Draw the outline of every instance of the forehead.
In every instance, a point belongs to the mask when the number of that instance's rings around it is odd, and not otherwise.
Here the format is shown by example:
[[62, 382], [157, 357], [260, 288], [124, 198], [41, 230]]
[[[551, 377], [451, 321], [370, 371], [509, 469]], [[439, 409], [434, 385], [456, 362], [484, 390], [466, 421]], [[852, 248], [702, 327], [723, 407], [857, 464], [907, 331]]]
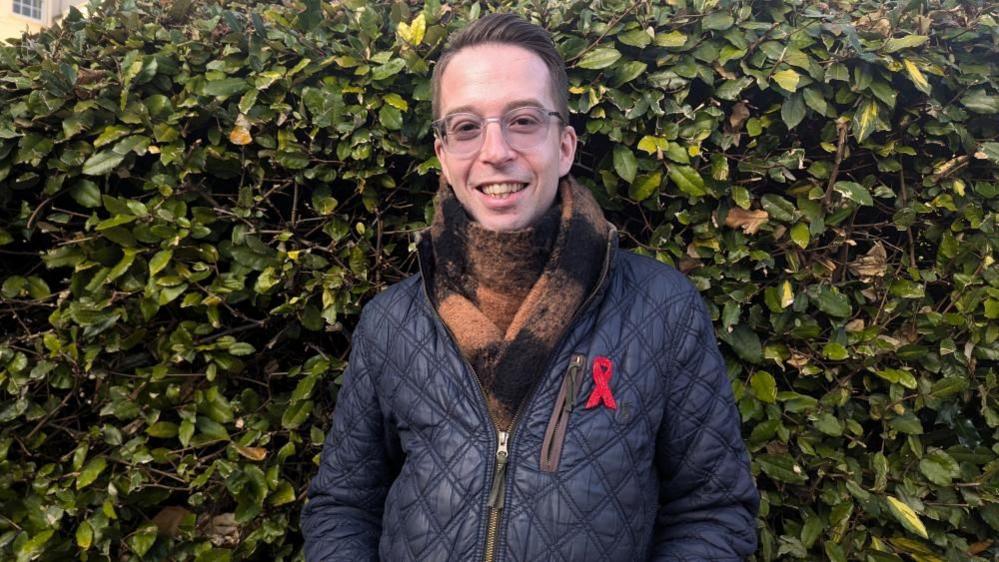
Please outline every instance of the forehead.
[[542, 59], [531, 51], [515, 45], [490, 43], [462, 49], [452, 57], [441, 76], [440, 87], [440, 106], [442, 115], [459, 111], [471, 111], [482, 114], [496, 113], [524, 102], [532, 102], [551, 109], [554, 105], [552, 97], [550, 72]]

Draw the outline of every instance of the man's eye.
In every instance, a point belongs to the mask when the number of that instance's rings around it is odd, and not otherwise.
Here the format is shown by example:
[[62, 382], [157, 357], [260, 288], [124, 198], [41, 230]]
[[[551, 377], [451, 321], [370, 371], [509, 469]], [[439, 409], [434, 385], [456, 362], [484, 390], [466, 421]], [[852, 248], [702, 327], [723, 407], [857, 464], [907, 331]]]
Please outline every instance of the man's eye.
[[520, 114], [512, 117], [508, 122], [508, 127], [514, 130], [521, 130], [537, 128], [541, 123], [537, 116], [529, 114]]
[[460, 121], [462, 122], [453, 123], [450, 129], [450, 133], [458, 135], [472, 135], [477, 134], [481, 126], [479, 123], [471, 121]]

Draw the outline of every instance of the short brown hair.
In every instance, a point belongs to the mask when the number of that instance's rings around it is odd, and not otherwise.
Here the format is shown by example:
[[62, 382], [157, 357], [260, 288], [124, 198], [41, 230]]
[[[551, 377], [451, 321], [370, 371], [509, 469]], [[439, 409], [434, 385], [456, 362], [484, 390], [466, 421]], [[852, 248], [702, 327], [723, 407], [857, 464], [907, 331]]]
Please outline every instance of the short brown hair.
[[549, 33], [544, 29], [513, 14], [507, 13], [494, 13], [482, 17], [452, 36], [435, 65], [433, 71], [431, 84], [432, 92], [432, 108], [434, 120], [440, 118], [440, 83], [445, 69], [453, 56], [463, 49], [489, 43], [509, 44], [523, 48], [537, 55], [545, 64], [549, 71], [551, 94], [556, 106], [555, 110], [561, 114], [563, 123], [568, 123], [568, 81], [564, 60], [557, 50]]

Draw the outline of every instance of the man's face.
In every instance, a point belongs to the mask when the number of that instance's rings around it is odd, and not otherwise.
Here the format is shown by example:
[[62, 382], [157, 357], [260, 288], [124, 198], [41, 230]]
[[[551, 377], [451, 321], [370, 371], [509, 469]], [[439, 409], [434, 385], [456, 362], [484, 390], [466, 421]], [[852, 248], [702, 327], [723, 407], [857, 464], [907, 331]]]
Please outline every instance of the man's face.
[[[499, 122], [486, 123], [481, 149], [476, 152], [461, 155], [449, 154], [439, 138], [435, 140], [435, 151], [442, 165], [444, 177], [452, 187], [458, 199], [473, 219], [489, 230], [514, 230], [530, 226], [545, 213], [555, 199], [559, 177], [569, 172], [572, 165], [577, 139], [571, 126], [560, 126], [558, 119], [553, 117], [545, 140], [529, 150], [519, 151], [511, 147], [503, 137]], [[459, 112], [472, 113], [482, 118], [496, 118], [517, 107], [536, 106], [552, 112], [557, 108], [551, 95], [549, 71], [540, 57], [521, 47], [505, 44], [485, 44], [460, 50], [446, 67], [440, 81], [440, 117]], [[517, 192], [489, 195], [482, 190], [494, 191], [502, 184], [513, 184]]]

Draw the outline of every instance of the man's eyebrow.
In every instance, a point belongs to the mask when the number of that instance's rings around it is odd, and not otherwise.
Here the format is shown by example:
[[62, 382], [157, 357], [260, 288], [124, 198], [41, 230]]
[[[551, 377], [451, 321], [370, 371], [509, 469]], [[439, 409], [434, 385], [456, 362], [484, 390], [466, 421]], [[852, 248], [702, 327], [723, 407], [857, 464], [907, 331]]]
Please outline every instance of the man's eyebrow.
[[[525, 99], [514, 100], [505, 104], [502, 109], [504, 113], [513, 109], [524, 107], [533, 107], [544, 108], [545, 106], [540, 100], [533, 98], [523, 98]], [[472, 105], [463, 105], [451, 109], [444, 115], [449, 115], [457, 113], [470, 113], [478, 115], [478, 113]]]

